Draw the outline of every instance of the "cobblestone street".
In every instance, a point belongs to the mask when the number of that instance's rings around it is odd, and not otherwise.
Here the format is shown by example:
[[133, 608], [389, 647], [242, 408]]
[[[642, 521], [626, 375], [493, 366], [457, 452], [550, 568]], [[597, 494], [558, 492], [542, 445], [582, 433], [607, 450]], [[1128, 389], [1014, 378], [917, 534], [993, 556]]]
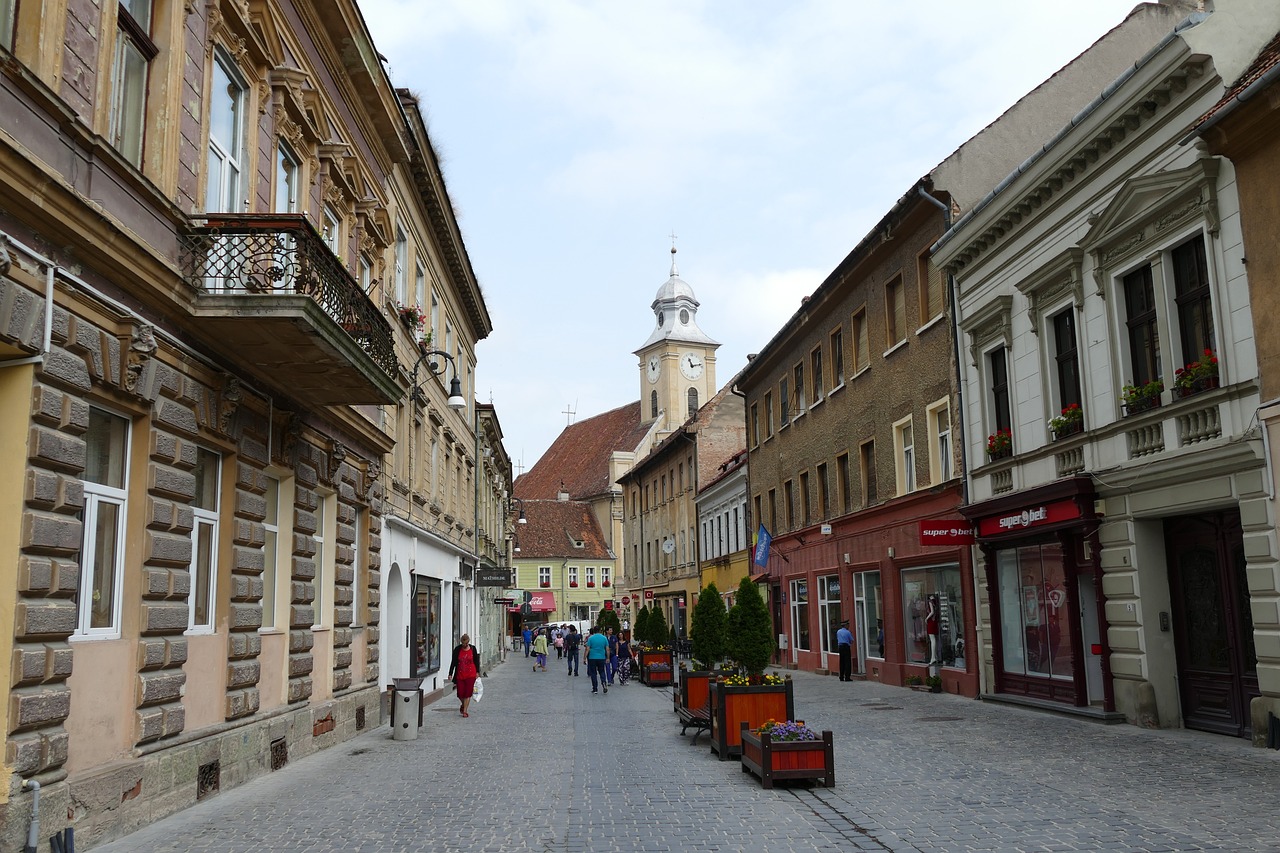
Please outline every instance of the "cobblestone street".
[[960, 698], [795, 673], [796, 716], [835, 733], [836, 786], [765, 790], [734, 761], [717, 761], [703, 736], [695, 747], [680, 735], [668, 690], [630, 684], [593, 697], [588, 676], [570, 678], [553, 658], [546, 673], [532, 673], [518, 653], [487, 677], [485, 697], [465, 720], [449, 698], [428, 707], [418, 741], [394, 742], [387, 725], [207, 801], [97, 850], [101, 853], [351, 851], [755, 851], [1280, 851], [1280, 752], [1252, 748], [1242, 741], [1190, 732], [1111, 726]]

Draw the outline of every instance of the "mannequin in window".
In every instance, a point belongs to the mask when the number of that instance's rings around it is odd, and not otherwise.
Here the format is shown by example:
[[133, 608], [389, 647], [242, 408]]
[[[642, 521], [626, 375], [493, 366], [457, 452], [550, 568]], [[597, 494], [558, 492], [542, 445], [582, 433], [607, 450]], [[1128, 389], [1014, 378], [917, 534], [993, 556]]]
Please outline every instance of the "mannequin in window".
[[928, 608], [926, 618], [926, 632], [929, 642], [930, 656], [929, 665], [935, 665], [940, 662], [939, 653], [939, 603], [936, 595], [931, 595], [928, 600]]

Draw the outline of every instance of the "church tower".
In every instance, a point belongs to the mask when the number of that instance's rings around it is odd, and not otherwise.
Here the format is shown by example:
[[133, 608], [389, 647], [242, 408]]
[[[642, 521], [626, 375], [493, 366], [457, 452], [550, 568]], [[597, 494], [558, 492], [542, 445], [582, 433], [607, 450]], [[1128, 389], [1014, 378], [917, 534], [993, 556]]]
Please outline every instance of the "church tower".
[[670, 276], [659, 289], [651, 306], [656, 322], [653, 332], [635, 353], [639, 358], [642, 422], [648, 425], [661, 416], [665, 422], [658, 429], [669, 431], [675, 429], [716, 393], [717, 387], [715, 377], [715, 352], [719, 345], [699, 328], [696, 317], [699, 304], [691, 287], [679, 277], [675, 260], [676, 250], [673, 245]]

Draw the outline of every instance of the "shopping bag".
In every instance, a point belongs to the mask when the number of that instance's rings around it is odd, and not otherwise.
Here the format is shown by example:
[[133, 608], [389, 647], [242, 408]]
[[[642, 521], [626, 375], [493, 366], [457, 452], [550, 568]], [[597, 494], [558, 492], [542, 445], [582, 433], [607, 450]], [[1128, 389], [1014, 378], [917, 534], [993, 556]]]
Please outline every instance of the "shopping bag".
[[474, 682], [473, 693], [472, 697], [473, 701], [480, 701], [483, 695], [483, 682], [481, 678], [477, 677]]

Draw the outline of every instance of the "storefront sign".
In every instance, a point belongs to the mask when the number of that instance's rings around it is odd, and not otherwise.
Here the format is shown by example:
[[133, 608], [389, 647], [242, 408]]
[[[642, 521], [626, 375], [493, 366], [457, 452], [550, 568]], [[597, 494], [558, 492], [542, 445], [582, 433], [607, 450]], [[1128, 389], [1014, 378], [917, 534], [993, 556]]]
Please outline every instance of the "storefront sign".
[[496, 605], [505, 605], [510, 606], [514, 604], [515, 602], [513, 598], [494, 598], [492, 602]]
[[512, 586], [511, 572], [508, 568], [482, 566], [475, 569], [475, 585], [480, 586], [508, 587]]
[[978, 524], [978, 535], [986, 537], [1016, 532], [1054, 524], [1079, 518], [1081, 515], [1079, 507], [1074, 500], [1064, 500], [1026, 508], [1000, 515], [981, 518]]
[[941, 546], [972, 545], [975, 540], [974, 530], [968, 523], [962, 520], [921, 520], [919, 524], [919, 541], [921, 546]]
[[678, 605], [679, 608], [686, 608], [686, 601], [683, 596], [679, 598]]
[[644, 598], [647, 600], [652, 600], [654, 596], [653, 590], [644, 590]]
[[613, 610], [614, 608], [612, 600], [607, 600], [603, 602], [603, 610]]

